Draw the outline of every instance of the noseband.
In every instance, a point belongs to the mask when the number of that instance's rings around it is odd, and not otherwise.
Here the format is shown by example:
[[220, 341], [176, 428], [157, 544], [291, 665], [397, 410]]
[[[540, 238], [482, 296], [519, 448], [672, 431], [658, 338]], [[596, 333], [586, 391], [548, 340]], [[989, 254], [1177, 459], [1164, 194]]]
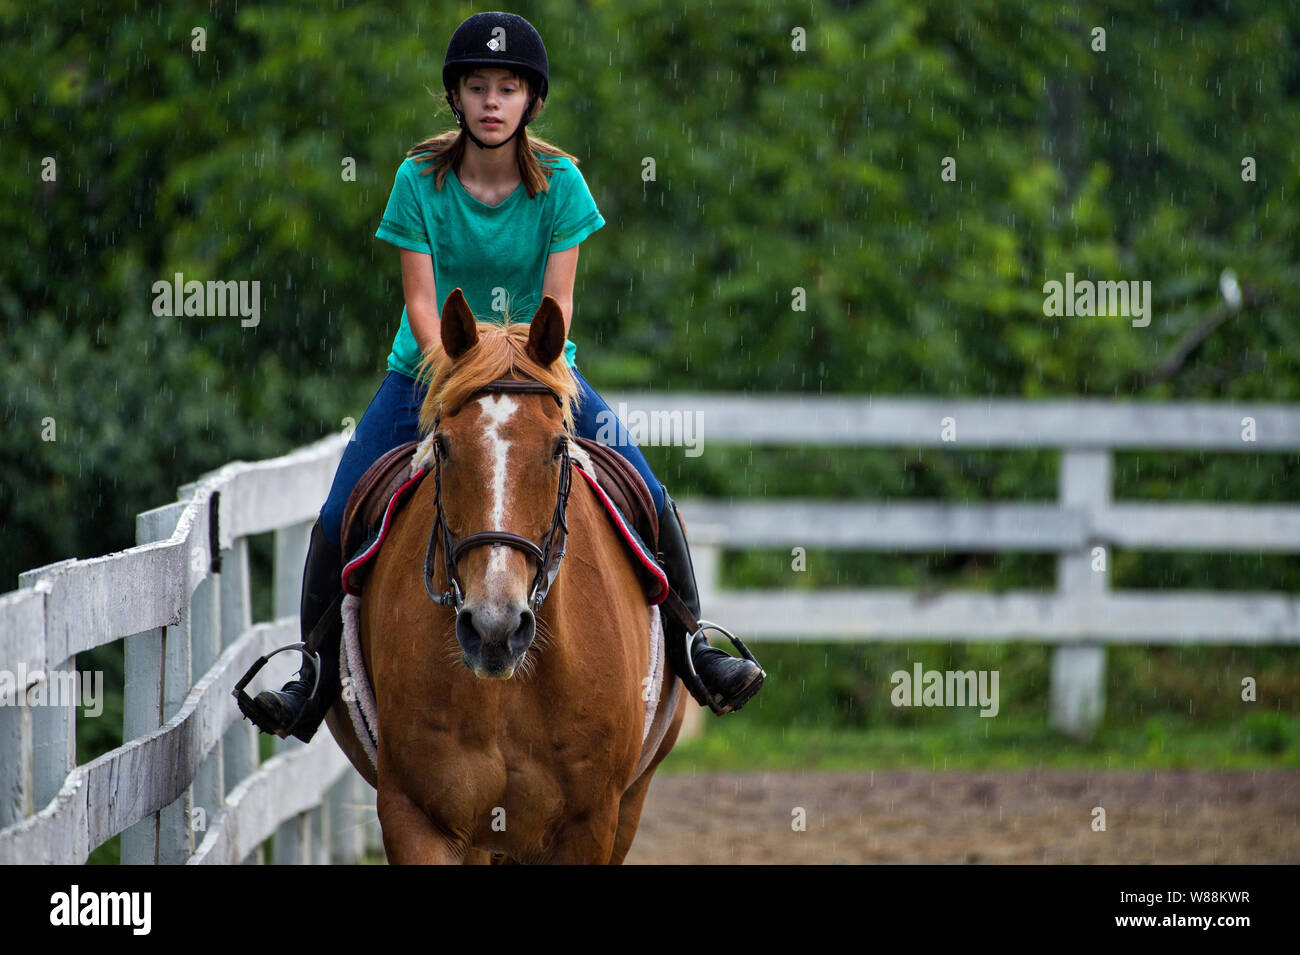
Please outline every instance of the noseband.
[[[426, 591], [436, 604], [453, 607], [458, 614], [464, 604], [464, 595], [456, 576], [457, 563], [461, 555], [471, 548], [487, 545], [504, 545], [520, 550], [536, 561], [538, 566], [529, 597], [529, 605], [534, 613], [539, 612], [562, 561], [567, 543], [566, 512], [571, 480], [571, 466], [567, 441], [563, 449], [562, 469], [556, 505], [550, 526], [540, 546], [525, 537], [504, 531], [484, 531], [471, 534], [456, 542], [447, 525], [441, 492], [441, 458], [435, 453], [436, 517], [426, 550], [424, 577]], [[535, 380], [525, 381], [498, 379], [473, 393], [525, 392], [550, 394], [562, 407], [561, 398], [548, 386]], [[449, 589], [441, 594], [436, 594], [432, 583], [435, 543], [440, 527], [442, 531], [442, 548]], [[442, 414], [440, 410], [433, 425], [436, 432]], [[557, 550], [557, 533], [561, 534]]]

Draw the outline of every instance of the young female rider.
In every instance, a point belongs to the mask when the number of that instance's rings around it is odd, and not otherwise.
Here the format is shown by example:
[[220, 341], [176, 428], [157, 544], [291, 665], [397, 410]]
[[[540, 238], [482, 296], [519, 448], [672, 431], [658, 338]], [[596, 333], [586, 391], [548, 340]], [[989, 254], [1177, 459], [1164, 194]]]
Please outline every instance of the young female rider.
[[[459, 286], [476, 316], [491, 315], [495, 288], [503, 288], [514, 298], [512, 311], [532, 313], [548, 293], [559, 302], [569, 328], [579, 243], [605, 223], [570, 155], [526, 133], [548, 92], [548, 61], [540, 35], [522, 16], [496, 12], [473, 15], [455, 31], [446, 54], [442, 81], [460, 129], [414, 146], [401, 166], [377, 236], [399, 247], [406, 305], [388, 362], [389, 371], [348, 443], [319, 519], [313, 529], [303, 582], [301, 617], [304, 641], [321, 661], [320, 681], [314, 696], [315, 667], [308, 656], [298, 677], [279, 691], [260, 692], [249, 715], [263, 731], [310, 740], [336, 696], [340, 622], [337, 601], [341, 591], [341, 522], [348, 496], [366, 469], [386, 451], [418, 437], [417, 417], [428, 383], [415, 380], [420, 358], [438, 342], [441, 300]], [[668, 581], [697, 619], [700, 611], [692, 565], [674, 504], [619, 421], [617, 449], [642, 475], [658, 510], [660, 545]], [[721, 698], [721, 706], [737, 709], [760, 688], [764, 673], [755, 663], [712, 648], [701, 632], [691, 643], [691, 660], [705, 687]], [[568, 341], [564, 357], [582, 391], [574, 430], [594, 440], [601, 423], [618, 420], [575, 367], [575, 343]], [[666, 639], [683, 640], [686, 629], [665, 615]]]

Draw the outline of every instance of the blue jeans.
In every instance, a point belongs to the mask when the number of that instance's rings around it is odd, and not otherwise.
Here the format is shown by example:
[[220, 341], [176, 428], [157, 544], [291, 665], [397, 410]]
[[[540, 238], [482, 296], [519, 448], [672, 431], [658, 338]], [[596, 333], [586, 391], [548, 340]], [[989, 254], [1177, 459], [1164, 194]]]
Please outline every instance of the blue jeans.
[[[340, 545], [344, 511], [351, 492], [367, 469], [385, 453], [402, 444], [419, 438], [418, 415], [428, 387], [401, 373], [389, 370], [357, 425], [341, 459], [326, 501], [319, 513], [323, 532], [335, 547]], [[617, 420], [605, 402], [574, 367], [573, 371], [582, 391], [575, 412], [575, 432], [582, 437], [596, 440], [601, 423]], [[665, 501], [663, 488], [622, 422], [618, 421], [615, 437], [618, 443], [603, 442], [615, 448], [631, 463], [645, 481], [658, 511], [662, 511]]]
[[[626, 427], [574, 366], [572, 371], [582, 391], [579, 403], [574, 412], [574, 430], [577, 435], [612, 447], [630, 462], [646, 483], [658, 514], [665, 506], [665, 489], [655, 476], [641, 451], [632, 439]], [[613, 442], [598, 437], [601, 421], [617, 423]], [[610, 429], [606, 428], [603, 438], [608, 439]]]

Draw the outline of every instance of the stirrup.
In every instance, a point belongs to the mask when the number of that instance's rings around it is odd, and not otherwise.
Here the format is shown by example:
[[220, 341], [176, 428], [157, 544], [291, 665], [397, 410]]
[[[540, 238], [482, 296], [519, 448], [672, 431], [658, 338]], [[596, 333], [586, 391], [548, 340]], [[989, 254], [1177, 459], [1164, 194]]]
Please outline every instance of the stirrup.
[[757, 682], [761, 683], [766, 678], [766, 673], [742, 640], [720, 625], [703, 619], [696, 619], [700, 626], [694, 633], [687, 632], [685, 636], [686, 664], [694, 681], [706, 690], [708, 697], [708, 706], [715, 715], [724, 715], [744, 705], [753, 695], [756, 689], [738, 700], [716, 702], [713, 693], [708, 691], [695, 669], [691, 653], [691, 648], [695, 638], [707, 630], [715, 630], [727, 637], [740, 653], [743, 658], [753, 663], [759, 670], [759, 677]]
[[[232, 693], [241, 711], [260, 731], [287, 739], [306, 713], [319, 688], [321, 669], [321, 661], [318, 653], [308, 648], [305, 643], [299, 642], [283, 646], [259, 658], [237, 683]], [[277, 727], [274, 718], [263, 706], [244, 692], [244, 688], [261, 669], [268, 663], [270, 658], [286, 650], [298, 650], [311, 659], [314, 667], [315, 679], [306, 703], [288, 727]]]

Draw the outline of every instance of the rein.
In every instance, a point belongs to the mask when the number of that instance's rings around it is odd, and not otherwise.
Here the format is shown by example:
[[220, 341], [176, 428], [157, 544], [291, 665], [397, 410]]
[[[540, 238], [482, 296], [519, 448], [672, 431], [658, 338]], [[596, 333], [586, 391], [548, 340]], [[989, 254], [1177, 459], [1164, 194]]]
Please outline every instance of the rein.
[[[436, 516], [427, 545], [424, 566], [425, 590], [436, 604], [453, 607], [458, 614], [463, 606], [464, 595], [456, 576], [457, 560], [471, 548], [487, 545], [504, 545], [520, 550], [538, 563], [529, 597], [529, 604], [534, 613], [539, 612], [557, 574], [567, 546], [567, 505], [571, 484], [571, 463], [566, 440], [563, 451], [562, 469], [556, 505], [549, 528], [539, 545], [522, 536], [504, 531], [486, 531], [473, 533], [457, 542], [447, 526], [441, 491], [441, 458], [435, 453]], [[561, 398], [550, 388], [541, 382], [498, 379], [471, 394], [517, 392], [549, 394], [562, 406]], [[448, 589], [439, 595], [433, 585], [434, 551], [440, 527], [442, 532], [442, 546]], [[433, 425], [436, 432], [441, 416], [440, 409]]]

